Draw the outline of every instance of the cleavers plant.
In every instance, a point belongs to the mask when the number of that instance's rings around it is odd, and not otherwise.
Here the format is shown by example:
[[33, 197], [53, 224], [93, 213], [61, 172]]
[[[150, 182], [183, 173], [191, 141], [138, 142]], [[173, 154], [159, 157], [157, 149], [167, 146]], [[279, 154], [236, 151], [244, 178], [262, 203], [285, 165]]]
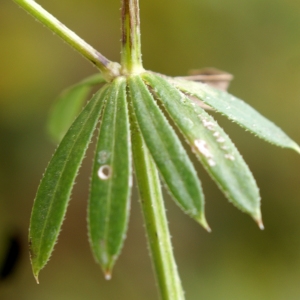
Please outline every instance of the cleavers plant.
[[[107, 279], [111, 277], [112, 269], [120, 253], [126, 234], [130, 208], [133, 166], [139, 191], [150, 249], [161, 298], [170, 300], [185, 299], [173, 254], [161, 190], [161, 180], [180, 208], [209, 231], [204, 212], [204, 197], [200, 180], [192, 163], [173, 127], [176, 127], [206, 170], [231, 203], [252, 217], [263, 230], [259, 191], [251, 172], [229, 137], [203, 107], [207, 107], [222, 114], [259, 137], [278, 146], [294, 149], [300, 154], [300, 147], [280, 129], [241, 100], [227, 93], [200, 82], [196, 82], [181, 78], [173, 78], [145, 70], [142, 65], [138, 0], [122, 0], [122, 47], [120, 64], [110, 61], [94, 49], [47, 12], [33, 0], [13, 0], [74, 48], [96, 66], [100, 72], [63, 92], [54, 107], [48, 125], [51, 136], [60, 143], [49, 164], [38, 189], [32, 212], [29, 233], [30, 254], [34, 276], [37, 280], [40, 271], [48, 261], [58, 237], [65, 215], [74, 182], [88, 146], [97, 127], [100, 123], [91, 181], [88, 209], [88, 228], [90, 243], [95, 259], [101, 266]], [[82, 106], [92, 87], [97, 84], [103, 85], [81, 111]], [[193, 98], [201, 100], [203, 105], [197, 105]]]

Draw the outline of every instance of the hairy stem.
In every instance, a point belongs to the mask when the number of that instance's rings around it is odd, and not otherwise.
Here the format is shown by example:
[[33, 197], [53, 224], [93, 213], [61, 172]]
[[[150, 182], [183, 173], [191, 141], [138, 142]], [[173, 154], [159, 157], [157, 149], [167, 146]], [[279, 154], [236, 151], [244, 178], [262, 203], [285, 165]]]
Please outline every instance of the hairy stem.
[[105, 57], [88, 44], [82, 39], [53, 16], [49, 13], [33, 0], [12, 0], [19, 5], [26, 11], [60, 37], [67, 43], [81, 54], [93, 64], [100, 69], [103, 74], [104, 78], [108, 81], [115, 77], [119, 75], [119, 69], [120, 67], [118, 63], [112, 62]]
[[122, 45], [121, 58], [122, 74], [134, 74], [140, 73], [144, 70], [142, 66], [141, 48], [140, 33], [139, 5], [138, 0], [122, 0]]
[[156, 167], [145, 145], [132, 112], [131, 112], [132, 150], [137, 182], [140, 195], [140, 200], [144, 217], [148, 241], [154, 269], [160, 291], [161, 299], [166, 300], [184, 300], [184, 293], [182, 287], [175, 260], [173, 254], [170, 235], [168, 227], [158, 174]]

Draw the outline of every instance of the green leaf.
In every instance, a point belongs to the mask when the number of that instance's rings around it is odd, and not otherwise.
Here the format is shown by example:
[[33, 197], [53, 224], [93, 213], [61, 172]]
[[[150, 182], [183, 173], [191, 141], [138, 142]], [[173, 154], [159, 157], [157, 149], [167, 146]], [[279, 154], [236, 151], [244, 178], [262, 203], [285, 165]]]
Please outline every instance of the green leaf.
[[66, 211], [67, 206], [75, 179], [87, 148], [91, 139], [99, 118], [104, 101], [106, 96], [107, 86], [105, 86], [92, 98], [81, 113], [74, 122], [58, 147], [48, 166], [38, 189], [32, 212], [30, 225], [29, 236], [30, 250], [32, 266], [34, 275], [37, 280], [39, 272], [46, 264], [52, 252], [60, 230]]
[[62, 92], [54, 104], [50, 113], [47, 124], [47, 129], [53, 141], [57, 143], [61, 141], [64, 136], [74, 120], [79, 113], [82, 108], [84, 102], [92, 89], [93, 85], [94, 85], [106, 82], [105, 81], [100, 73], [87, 78], [80, 82], [68, 88]]
[[188, 214], [195, 219], [206, 228], [208, 229], [204, 214], [204, 198], [200, 182], [197, 176], [195, 169], [188, 156], [179, 139], [159, 108], [147, 87], [139, 76], [133, 76], [128, 79], [133, 109], [141, 132], [145, 142], [168, 188], [177, 204]]
[[180, 90], [201, 100], [206, 104], [213, 108], [218, 112], [224, 115], [244, 128], [259, 137], [271, 143], [281, 147], [294, 149], [296, 151], [300, 153], [300, 147], [279, 128], [273, 123], [264, 117], [243, 101], [225, 92], [201, 83], [179, 79], [170, 79], [171, 82], [177, 86]]
[[90, 242], [95, 259], [103, 268], [106, 278], [110, 278], [112, 268], [121, 250], [126, 233], [129, 215], [131, 182], [132, 182], [131, 157], [131, 150], [129, 128], [129, 119], [126, 98], [126, 79], [121, 77], [113, 81], [101, 122], [100, 133], [94, 163], [88, 212], [89, 218], [88, 218]]
[[207, 171], [230, 201], [237, 207], [243, 211], [251, 215], [258, 223], [262, 227], [260, 208], [260, 198], [258, 188], [250, 170], [236, 148], [227, 135], [214, 119], [205, 112], [201, 107], [197, 106], [186, 96], [167, 81], [161, 77], [146, 72], [142, 77], [153, 89], [153, 92], [162, 103], [174, 122], [178, 127]]

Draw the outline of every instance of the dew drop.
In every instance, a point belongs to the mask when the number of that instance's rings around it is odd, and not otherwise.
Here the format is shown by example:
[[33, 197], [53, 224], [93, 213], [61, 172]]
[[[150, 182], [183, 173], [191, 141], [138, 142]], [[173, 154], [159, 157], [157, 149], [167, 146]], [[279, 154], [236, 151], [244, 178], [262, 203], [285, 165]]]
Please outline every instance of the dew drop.
[[229, 160], [234, 161], [235, 159], [233, 155], [229, 154], [225, 154], [225, 158]]
[[220, 133], [216, 131], [217, 132], [214, 132], [213, 136], [218, 137], [220, 136]]
[[203, 120], [202, 118], [202, 122], [204, 126], [205, 127], [209, 130], [212, 130], [210, 131], [214, 130], [214, 128], [215, 124], [213, 122], [209, 121], [208, 120], [204, 118]]
[[102, 180], [106, 180], [110, 178], [112, 173], [111, 167], [108, 165], [104, 165], [100, 167], [97, 174], [98, 174], [98, 177]]
[[216, 164], [216, 163], [213, 159], [209, 159], [208, 162], [209, 165], [211, 166], [215, 166]]
[[205, 157], [210, 158], [212, 158], [213, 157], [211, 153], [208, 149], [207, 147], [207, 143], [203, 140], [195, 140], [194, 143], [197, 148], [201, 154], [202, 153]]
[[225, 141], [226, 140], [222, 137], [219, 137], [217, 140], [218, 143], [224, 143]]

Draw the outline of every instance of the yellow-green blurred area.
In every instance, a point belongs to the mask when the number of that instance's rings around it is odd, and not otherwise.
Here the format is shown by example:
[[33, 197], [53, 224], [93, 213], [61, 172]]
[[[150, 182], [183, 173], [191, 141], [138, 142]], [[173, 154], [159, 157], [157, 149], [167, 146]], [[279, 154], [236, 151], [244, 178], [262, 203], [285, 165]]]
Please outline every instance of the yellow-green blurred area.
[[[0, 282], [0, 300], [82, 300], [147, 300], [158, 299], [147, 248], [141, 214], [136, 191], [133, 192], [131, 217], [128, 234], [123, 251], [115, 267], [112, 280], [105, 282], [101, 270], [95, 263], [89, 248], [86, 230], [86, 210], [93, 149], [89, 151], [76, 184], [60, 237], [50, 261], [40, 276], [40, 285], [36, 284], [32, 275], [27, 246], [27, 237], [30, 213], [38, 184], [56, 146], [51, 143], [45, 131], [47, 115], [55, 98], [62, 89], [96, 72], [92, 65], [17, 6], [12, 0], [1, 0], [0, 5], [0, 264], [4, 259], [10, 235], [16, 235], [20, 239], [21, 255], [12, 273]], [[266, 229], [261, 232], [251, 218], [231, 206], [194, 158], [206, 197], [206, 215], [213, 232], [209, 234], [187, 216], [166, 196], [169, 222], [176, 259], [188, 300], [300, 300], [300, 156], [290, 150], [276, 148], [254, 137], [222, 117], [218, 117], [248, 163], [259, 185], [262, 197], [262, 212]], [[144, 67], [168, 75], [185, 75], [190, 68], [215, 67], [234, 74], [235, 78], [230, 87], [229, 91], [247, 102], [286, 131], [296, 142], [300, 143], [300, 0], [141, 0], [141, 24]], [[119, 61], [120, 45], [120, 0], [63, 0], [57, 1], [39, 0], [40, 4], [111, 60]]]

